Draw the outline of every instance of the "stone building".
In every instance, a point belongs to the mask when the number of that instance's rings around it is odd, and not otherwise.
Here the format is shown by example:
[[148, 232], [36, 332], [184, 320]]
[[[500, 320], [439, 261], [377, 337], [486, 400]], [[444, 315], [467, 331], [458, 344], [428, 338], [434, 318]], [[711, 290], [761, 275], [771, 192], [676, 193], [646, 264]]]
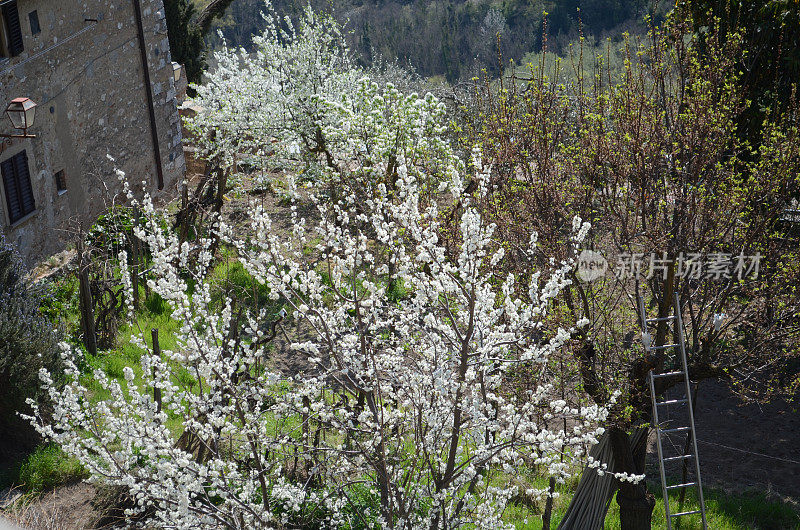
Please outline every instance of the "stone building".
[[[175, 85], [162, 0], [0, 0], [0, 113], [14, 98], [29, 98], [37, 104], [34, 125], [27, 131], [36, 138], [0, 138], [0, 225], [8, 241], [15, 242], [28, 264], [61, 249], [70, 240], [69, 229], [90, 224], [107, 206], [120, 187], [113, 169], [121, 168], [138, 187], [143, 180], [155, 195], [174, 192], [185, 171]], [[0, 116], [0, 135], [19, 134], [5, 116]]]

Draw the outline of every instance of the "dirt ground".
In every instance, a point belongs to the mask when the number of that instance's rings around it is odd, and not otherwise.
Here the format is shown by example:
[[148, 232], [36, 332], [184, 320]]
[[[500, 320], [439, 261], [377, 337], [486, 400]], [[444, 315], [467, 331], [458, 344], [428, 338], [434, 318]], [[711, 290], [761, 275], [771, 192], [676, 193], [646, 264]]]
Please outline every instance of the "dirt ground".
[[[748, 490], [762, 492], [789, 502], [800, 509], [800, 403], [777, 402], [766, 405], [751, 404], [743, 405], [722, 382], [706, 381], [700, 384], [695, 405], [695, 424], [697, 433], [699, 457], [704, 485], [719, 487], [728, 491], [741, 491]], [[682, 454], [684, 436], [674, 435], [669, 443], [665, 444], [665, 456]], [[649, 457], [655, 470], [655, 435], [651, 436]], [[674, 416], [674, 426], [684, 425], [681, 415]], [[678, 464], [673, 470], [681, 469]]]
[[94, 486], [84, 483], [76, 483], [60, 487], [44, 495], [34, 502], [28, 503], [23, 506], [8, 507], [2, 514], [6, 521], [18, 527], [34, 530], [81, 530], [93, 527], [100, 514], [93, 505], [96, 494], [96, 490]]

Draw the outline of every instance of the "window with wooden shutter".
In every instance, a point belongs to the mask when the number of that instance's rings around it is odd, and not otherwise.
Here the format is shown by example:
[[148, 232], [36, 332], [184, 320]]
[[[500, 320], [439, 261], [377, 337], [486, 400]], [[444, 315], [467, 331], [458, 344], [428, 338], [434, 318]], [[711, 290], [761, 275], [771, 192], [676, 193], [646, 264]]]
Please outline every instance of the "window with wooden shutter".
[[0, 163], [0, 170], [3, 182], [10, 223], [13, 224], [35, 210], [35, 204], [30, 177], [26, 151], [23, 151]]
[[16, 0], [0, 5], [0, 15], [2, 15], [2, 21], [4, 28], [5, 37], [7, 48], [7, 53], [12, 57], [19, 55], [24, 49], [19, 15]]

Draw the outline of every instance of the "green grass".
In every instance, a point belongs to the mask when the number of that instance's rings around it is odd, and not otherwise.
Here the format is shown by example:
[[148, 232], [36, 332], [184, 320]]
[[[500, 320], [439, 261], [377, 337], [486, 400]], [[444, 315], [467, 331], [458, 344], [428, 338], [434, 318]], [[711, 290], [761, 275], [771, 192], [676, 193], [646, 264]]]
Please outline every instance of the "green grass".
[[[731, 495], [716, 489], [704, 488], [704, 497], [709, 528], [724, 530], [729, 529], [759, 529], [763, 530], [800, 529], [800, 516], [789, 505], [767, 499], [765, 493], [749, 492]], [[670, 507], [672, 511], [692, 511], [699, 508], [696, 488], [687, 489], [686, 501], [681, 508], [679, 501], [679, 492], [670, 492]], [[665, 527], [665, 514], [660, 486], [651, 483], [649, 488], [658, 497], [654, 520], [654, 524]], [[700, 515], [693, 515], [679, 518], [679, 523], [673, 527], [687, 529], [702, 528]], [[619, 523], [617, 525], [609, 528], [619, 528]]]
[[265, 285], [258, 283], [255, 279], [233, 255], [224, 255], [222, 259], [211, 272], [207, 280], [212, 286], [212, 304], [222, 307], [226, 299], [234, 299], [255, 310], [276, 305], [269, 297], [269, 288]]
[[159, 345], [161, 350], [175, 350], [178, 346], [176, 336], [180, 326], [171, 316], [173, 308], [157, 294], [153, 293], [146, 299], [142, 297], [143, 302], [140, 309], [135, 316], [135, 321], [120, 326], [116, 349], [106, 354], [118, 354], [129, 361], [138, 362], [142, 353], [138, 347], [131, 343], [131, 337], [143, 333], [147, 344], [152, 346], [151, 330], [158, 329]]
[[19, 480], [27, 491], [37, 493], [49, 490], [60, 485], [87, 477], [87, 473], [77, 460], [66, 455], [59, 446], [53, 443], [49, 443], [38, 447], [34, 452], [30, 454], [22, 465], [19, 472]]

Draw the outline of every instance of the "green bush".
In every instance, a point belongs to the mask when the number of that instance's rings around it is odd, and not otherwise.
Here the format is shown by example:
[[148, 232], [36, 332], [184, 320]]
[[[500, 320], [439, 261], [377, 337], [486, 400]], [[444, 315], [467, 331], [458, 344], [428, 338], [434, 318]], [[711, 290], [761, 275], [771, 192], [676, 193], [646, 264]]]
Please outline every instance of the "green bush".
[[19, 480], [29, 492], [41, 492], [69, 482], [79, 480], [86, 477], [87, 473], [77, 460], [66, 455], [57, 444], [50, 443], [38, 447], [21, 466]]
[[0, 393], [0, 458], [17, 458], [20, 452], [32, 449], [38, 442], [38, 436], [27, 422], [18, 417], [17, 412], [31, 412], [25, 400], [31, 398], [37, 399], [41, 398], [39, 371], [43, 367], [48, 369], [57, 379], [61, 362], [57, 345], [61, 334], [55, 330], [55, 326], [39, 309], [47, 293], [45, 288], [26, 279], [20, 260], [14, 249], [0, 237], [0, 338], [0, 379], [3, 383]]
[[47, 281], [47, 296], [41, 299], [40, 312], [52, 322], [62, 325], [67, 336], [80, 336], [80, 311], [78, 295], [79, 283], [75, 274], [57, 274], [50, 277]]
[[130, 239], [133, 233], [134, 219], [134, 215], [131, 208], [121, 206], [117, 206], [99, 217], [86, 236], [86, 242], [92, 247], [99, 249], [109, 250], [114, 254], [118, 254], [120, 250], [124, 250], [130, 255], [131, 251], [130, 244]]

